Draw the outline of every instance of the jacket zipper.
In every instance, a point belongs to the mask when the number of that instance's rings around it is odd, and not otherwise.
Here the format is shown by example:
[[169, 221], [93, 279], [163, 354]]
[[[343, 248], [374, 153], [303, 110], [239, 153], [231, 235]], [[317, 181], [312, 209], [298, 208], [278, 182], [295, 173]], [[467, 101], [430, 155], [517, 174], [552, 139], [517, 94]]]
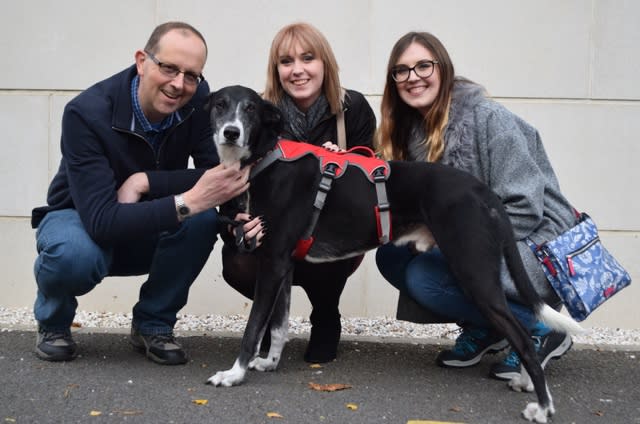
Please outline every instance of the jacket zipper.
[[193, 113], [195, 109], [193, 108], [192, 107], [188, 114], [177, 124], [170, 129], [170, 130], [162, 140], [156, 156], [156, 169], [159, 169], [160, 164], [159, 163], [160, 154], [165, 145], [165, 141], [171, 136], [171, 134], [177, 130], [177, 128], [187, 121]]
[[179, 123], [172, 127], [165, 137], [161, 140], [159, 149], [156, 155], [152, 145], [146, 138], [139, 134], [132, 131], [111, 126], [113, 130], [133, 135], [141, 139], [146, 143], [153, 153], [155, 166], [156, 170], [160, 170], [160, 165], [159, 160], [161, 151], [164, 147], [164, 143], [175, 130], [185, 122], [193, 113], [194, 109], [192, 108], [189, 112]]

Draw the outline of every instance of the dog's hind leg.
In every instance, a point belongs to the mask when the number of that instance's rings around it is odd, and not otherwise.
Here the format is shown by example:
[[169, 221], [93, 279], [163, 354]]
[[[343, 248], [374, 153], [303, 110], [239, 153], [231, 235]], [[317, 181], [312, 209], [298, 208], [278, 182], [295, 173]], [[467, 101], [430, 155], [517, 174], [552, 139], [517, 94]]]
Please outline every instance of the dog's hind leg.
[[512, 348], [520, 355], [522, 365], [521, 369], [522, 373], [520, 377], [515, 378], [508, 384], [512, 389], [518, 391], [535, 391], [538, 399], [538, 403], [530, 403], [522, 413], [524, 417], [530, 421], [541, 423], [546, 423], [548, 417], [555, 413], [552, 398], [548, 388], [542, 367], [537, 357], [534, 345], [529, 333], [515, 317], [509, 308], [504, 292], [487, 304], [488, 299], [480, 299], [478, 306], [480, 310], [491, 323], [496, 330], [503, 333], [510, 343]]
[[[449, 265], [464, 291], [475, 304], [480, 312], [497, 332], [504, 335], [518, 354], [531, 379], [523, 379], [519, 385], [510, 385], [515, 390], [535, 391], [538, 399], [538, 403], [528, 405], [523, 414], [527, 419], [537, 422], [546, 422], [547, 418], [555, 412], [542, 368], [537, 358], [534, 345], [529, 332], [514, 315], [509, 306], [500, 282], [500, 257], [499, 252], [490, 248], [483, 249], [470, 243], [457, 249], [458, 256], [449, 255]], [[471, 251], [464, 250], [471, 247]]]
[[272, 314], [270, 323], [271, 341], [269, 351], [266, 357], [255, 357], [249, 364], [249, 368], [261, 371], [274, 371], [277, 367], [281, 358], [281, 354], [285, 345], [288, 340], [288, 321], [290, 308], [291, 286], [286, 284], [281, 289]]
[[529, 333], [515, 317], [509, 308], [505, 296], [501, 292], [501, 299], [494, 299], [492, 304], [479, 305], [481, 311], [493, 325], [496, 330], [502, 332], [511, 344], [511, 348], [517, 352], [521, 359], [521, 376], [513, 379], [508, 385], [514, 390], [529, 392], [535, 390], [538, 399], [538, 403], [529, 403], [522, 413], [524, 417], [530, 421], [541, 423], [546, 423], [548, 417], [555, 413], [552, 398], [548, 388], [542, 367], [537, 357], [534, 345]]

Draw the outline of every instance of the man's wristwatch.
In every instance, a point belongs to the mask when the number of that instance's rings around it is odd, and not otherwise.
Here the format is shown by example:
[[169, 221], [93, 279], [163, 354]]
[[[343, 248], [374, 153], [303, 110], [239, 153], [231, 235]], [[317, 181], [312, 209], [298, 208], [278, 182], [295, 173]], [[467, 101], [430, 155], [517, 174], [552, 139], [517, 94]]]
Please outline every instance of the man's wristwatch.
[[176, 195], [174, 198], [178, 219], [181, 221], [189, 217], [190, 213], [190, 209], [186, 204], [182, 195]]

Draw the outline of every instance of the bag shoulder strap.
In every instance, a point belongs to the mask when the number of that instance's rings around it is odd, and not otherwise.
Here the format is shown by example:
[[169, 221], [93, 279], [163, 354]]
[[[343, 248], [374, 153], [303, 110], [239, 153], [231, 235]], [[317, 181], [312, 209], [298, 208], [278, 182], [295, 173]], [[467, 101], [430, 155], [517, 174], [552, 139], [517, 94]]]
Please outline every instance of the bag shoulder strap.
[[337, 143], [339, 148], [343, 150], [347, 150], [346, 135], [345, 123], [344, 118], [344, 103], [345, 91], [343, 88], [341, 92], [342, 104], [342, 108], [336, 116], [337, 126], [337, 139], [338, 137]]
[[336, 115], [337, 123], [337, 135], [338, 141], [337, 143], [340, 149], [345, 150], [347, 149], [346, 138], [346, 134], [344, 118], [344, 110], [342, 110]]

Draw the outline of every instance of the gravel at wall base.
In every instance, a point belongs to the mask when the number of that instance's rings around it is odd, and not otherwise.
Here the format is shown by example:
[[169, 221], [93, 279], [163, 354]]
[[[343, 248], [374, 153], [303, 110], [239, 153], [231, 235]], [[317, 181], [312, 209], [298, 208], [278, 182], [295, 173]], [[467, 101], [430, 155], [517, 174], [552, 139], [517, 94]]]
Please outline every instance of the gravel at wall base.
[[[355, 317], [342, 317], [342, 335], [367, 338], [399, 339], [420, 341], [420, 339], [437, 340], [448, 344], [455, 339], [459, 333], [459, 327], [454, 324], [417, 324], [398, 320], [388, 317], [365, 318]], [[196, 315], [180, 314], [175, 330], [177, 334], [184, 333], [210, 333], [221, 332], [241, 334], [244, 330], [247, 317], [240, 315]], [[594, 328], [585, 329], [583, 334], [573, 336], [574, 343], [590, 345], [640, 346], [640, 329]], [[124, 313], [78, 311], [74, 320], [74, 328], [80, 329], [111, 330], [129, 330], [131, 322], [131, 313]], [[0, 307], [0, 331], [9, 331], [17, 329], [35, 329], [36, 325], [32, 311], [26, 308], [8, 308]], [[289, 331], [291, 336], [306, 335], [310, 332], [310, 321], [305, 317], [289, 317]]]

